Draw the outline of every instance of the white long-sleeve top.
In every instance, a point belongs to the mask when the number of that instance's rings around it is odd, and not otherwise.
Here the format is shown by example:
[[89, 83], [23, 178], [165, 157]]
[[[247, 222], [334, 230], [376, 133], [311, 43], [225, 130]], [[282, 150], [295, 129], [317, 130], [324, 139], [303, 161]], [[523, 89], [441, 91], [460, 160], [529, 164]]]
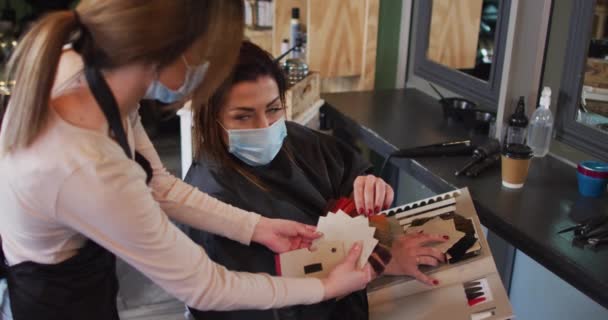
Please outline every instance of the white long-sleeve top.
[[227, 237], [245, 244], [249, 243], [260, 216], [223, 203], [174, 177], [165, 170], [136, 113], [130, 116], [126, 130], [130, 145], [150, 161], [154, 174], [151, 184], [146, 186], [144, 171], [138, 164], [127, 157], [121, 147], [106, 134], [73, 126], [64, 120], [51, 109], [48, 124], [31, 146], [0, 158], [0, 236], [8, 264], [13, 265], [26, 261], [48, 264], [58, 263], [74, 256], [89, 238], [109, 250], [142, 272], [163, 288], [192, 307], [203, 310], [220, 310], [276, 308], [293, 304], [312, 304], [322, 300], [324, 288], [318, 279], [293, 279], [272, 277], [268, 275], [232, 272], [210, 260], [202, 248], [194, 243], [169, 221], [169, 217], [186, 224]]

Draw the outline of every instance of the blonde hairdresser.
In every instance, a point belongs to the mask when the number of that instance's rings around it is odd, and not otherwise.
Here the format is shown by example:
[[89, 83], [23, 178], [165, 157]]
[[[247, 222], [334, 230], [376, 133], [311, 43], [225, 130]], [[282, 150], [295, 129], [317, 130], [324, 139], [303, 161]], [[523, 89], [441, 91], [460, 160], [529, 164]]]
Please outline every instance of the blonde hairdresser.
[[243, 35], [243, 5], [241, 0], [81, 0], [75, 11], [55, 12], [41, 19], [21, 41], [10, 63], [10, 73], [17, 82], [0, 133], [0, 230], [5, 268], [14, 319], [118, 319], [115, 300], [117, 288], [114, 261], [116, 255], [141, 271], [164, 289], [194, 308], [205, 310], [264, 309], [296, 304], [312, 304], [364, 288], [370, 279], [370, 266], [358, 270], [355, 265], [361, 247], [354, 246], [346, 260], [324, 280], [278, 278], [267, 275], [232, 272], [212, 262], [204, 251], [169, 222], [170, 218], [248, 245], [262, 245], [277, 253], [308, 246], [319, 236], [312, 227], [290, 221], [264, 218], [220, 202], [177, 179], [165, 170], [137, 115], [138, 102], [145, 97], [178, 104], [192, 98], [197, 109], [226, 77], [236, 57]]

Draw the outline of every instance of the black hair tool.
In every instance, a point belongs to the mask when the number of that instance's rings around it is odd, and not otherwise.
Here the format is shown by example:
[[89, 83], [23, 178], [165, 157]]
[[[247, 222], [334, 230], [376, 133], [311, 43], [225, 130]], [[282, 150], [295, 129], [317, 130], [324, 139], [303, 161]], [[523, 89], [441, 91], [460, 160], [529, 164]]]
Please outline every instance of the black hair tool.
[[472, 144], [470, 140], [447, 142], [436, 144], [412, 148], [399, 150], [391, 154], [392, 157], [403, 158], [428, 157], [431, 156], [449, 156], [470, 155], [475, 148]]
[[589, 245], [592, 249], [608, 243], [608, 216], [599, 216], [597, 217], [591, 218], [584, 222], [579, 224], [568, 227], [558, 231], [558, 234], [560, 234], [572, 231], [574, 235], [573, 243], [580, 245]]
[[589, 238], [587, 241], [590, 247], [592, 248], [596, 248], [599, 246], [603, 245], [608, 244], [608, 236], [604, 236], [603, 238]]
[[568, 227], [558, 231], [558, 234], [564, 233], [566, 232], [573, 231], [574, 235], [578, 237], [583, 237], [588, 236], [591, 232], [605, 224], [608, 223], [608, 216], [600, 216], [589, 219], [582, 223]]
[[495, 165], [500, 162], [500, 155], [499, 153], [495, 153], [479, 163], [478, 163], [474, 165], [466, 171], [466, 176], [469, 177], [476, 177], [483, 171]]
[[472, 159], [460, 170], [455, 172], [456, 177], [466, 173], [470, 168], [486, 159], [487, 158], [495, 154], [499, 153], [500, 149], [500, 143], [495, 139], [490, 139], [488, 142], [483, 144], [476, 148], [473, 152]]
[[405, 149], [398, 150], [390, 154], [385, 160], [380, 170], [381, 175], [386, 165], [391, 158], [414, 158], [418, 157], [449, 156], [454, 156], [471, 155], [475, 148], [475, 147], [470, 140], [463, 140], [459, 141], [452, 141], [429, 145]]

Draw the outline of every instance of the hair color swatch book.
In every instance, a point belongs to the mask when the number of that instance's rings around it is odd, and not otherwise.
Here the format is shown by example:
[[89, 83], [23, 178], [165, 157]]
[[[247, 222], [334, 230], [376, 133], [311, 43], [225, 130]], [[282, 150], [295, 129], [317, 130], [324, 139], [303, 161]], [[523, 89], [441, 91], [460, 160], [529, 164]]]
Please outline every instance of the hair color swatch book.
[[305, 248], [284, 253], [276, 256], [276, 263], [277, 273], [284, 276], [295, 277], [304, 277], [308, 276], [317, 277], [323, 277], [338, 264], [343, 260], [350, 249], [357, 241], [361, 241], [362, 249], [358, 264], [359, 267], [363, 267], [372, 253], [379, 241], [374, 238], [375, 228], [369, 226], [368, 218], [361, 216], [352, 217], [340, 210], [335, 213], [329, 213], [324, 217], [320, 217], [317, 226], [317, 231], [322, 232], [324, 236], [314, 241], [311, 250]]
[[461, 189], [382, 211], [399, 232], [410, 233], [422, 231], [426, 233], [449, 233], [450, 241], [435, 245], [446, 254], [449, 263], [433, 268], [423, 269], [424, 272], [439, 280], [440, 285], [432, 287], [421, 283], [410, 277], [381, 277], [368, 286], [368, 298], [370, 306], [370, 319], [375, 320], [410, 319], [414, 320], [463, 319], [481, 320], [486, 319], [513, 319], [512, 309], [494, 262], [492, 254], [484, 235], [468, 189]]

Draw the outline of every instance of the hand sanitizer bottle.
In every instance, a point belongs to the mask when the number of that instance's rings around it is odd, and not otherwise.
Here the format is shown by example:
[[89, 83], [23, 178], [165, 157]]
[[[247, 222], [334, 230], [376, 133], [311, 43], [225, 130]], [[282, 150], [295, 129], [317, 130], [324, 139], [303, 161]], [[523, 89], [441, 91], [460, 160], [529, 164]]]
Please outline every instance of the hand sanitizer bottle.
[[554, 119], [549, 108], [551, 99], [551, 89], [548, 87], [544, 87], [542, 92], [539, 106], [533, 114], [529, 125], [527, 142], [533, 151], [533, 155], [536, 157], [543, 157], [548, 153], [552, 135]]

